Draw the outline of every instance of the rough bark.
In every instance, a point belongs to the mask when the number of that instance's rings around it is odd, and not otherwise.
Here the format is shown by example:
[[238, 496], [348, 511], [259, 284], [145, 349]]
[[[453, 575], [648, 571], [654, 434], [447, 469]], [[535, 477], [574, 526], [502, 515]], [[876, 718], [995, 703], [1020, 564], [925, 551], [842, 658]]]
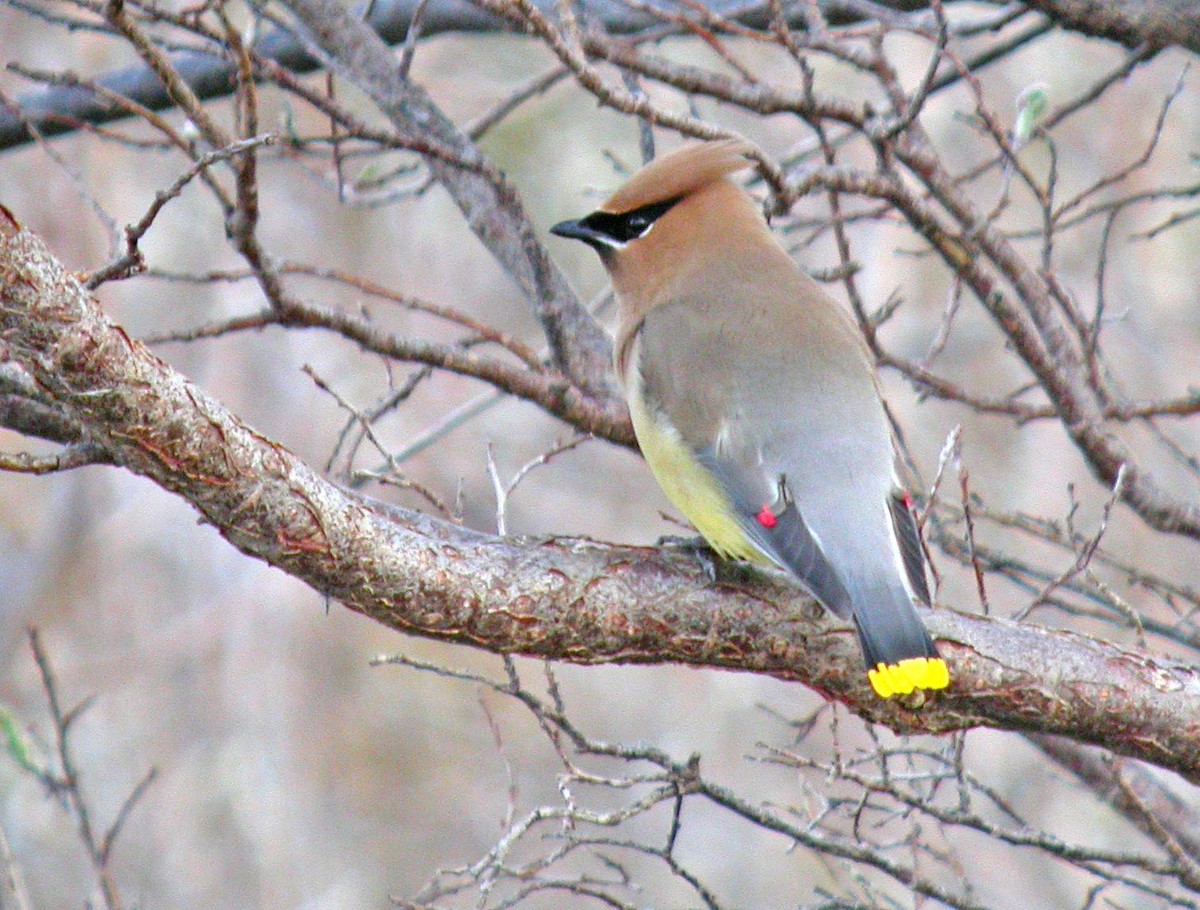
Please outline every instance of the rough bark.
[[1083, 0], [1026, 0], [1026, 5], [1047, 15], [1063, 28], [1086, 35], [1115, 41], [1129, 47], [1144, 45], [1161, 48], [1176, 46], [1200, 53], [1200, 5], [1192, 0]]
[[953, 669], [952, 687], [921, 705], [879, 700], [869, 693], [852, 632], [780, 579], [747, 576], [712, 584], [688, 554], [564, 539], [533, 543], [493, 537], [355, 496], [320, 477], [286, 449], [256, 432], [114, 324], [38, 238], [4, 214], [0, 221], [0, 354], [32, 376], [38, 398], [55, 406], [115, 463], [182, 497], [239, 550], [282, 569], [349, 607], [399, 631], [511, 653], [576, 662], [675, 662], [768, 674], [817, 688], [868, 718], [901, 730], [939, 732], [980, 725], [1058, 734], [1162, 765], [1200, 783], [1200, 670], [1140, 651], [1020, 624], [937, 611], [926, 617]]

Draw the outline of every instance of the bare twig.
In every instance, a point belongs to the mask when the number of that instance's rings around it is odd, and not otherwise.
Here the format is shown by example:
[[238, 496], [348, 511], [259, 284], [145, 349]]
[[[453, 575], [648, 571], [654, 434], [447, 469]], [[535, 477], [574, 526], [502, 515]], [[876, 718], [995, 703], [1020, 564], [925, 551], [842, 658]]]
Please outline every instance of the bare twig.
[[533, 470], [546, 464], [561, 454], [574, 449], [593, 438], [592, 434], [582, 434], [563, 441], [556, 442], [554, 446], [522, 465], [507, 482], [502, 479], [495, 460], [493, 446], [489, 443], [486, 449], [488, 474], [491, 480], [496, 501], [496, 518], [497, 534], [507, 537], [507, 505], [509, 499], [519, 485]]
[[[29, 642], [47, 699], [55, 734], [55, 754], [59, 769], [57, 778], [46, 781], [65, 801], [76, 821], [80, 839], [88, 856], [107, 910], [120, 910], [124, 903], [109, 861], [111, 842], [108, 838], [98, 838], [93, 828], [90, 806], [83, 793], [70, 742], [71, 725], [88, 707], [89, 701], [66, 710], [60, 699], [56, 679], [37, 630], [29, 631]], [[143, 788], [139, 786], [126, 804], [130, 805]], [[118, 818], [118, 824], [126, 813], [123, 809]], [[118, 830], [116, 823], [110, 833]]]

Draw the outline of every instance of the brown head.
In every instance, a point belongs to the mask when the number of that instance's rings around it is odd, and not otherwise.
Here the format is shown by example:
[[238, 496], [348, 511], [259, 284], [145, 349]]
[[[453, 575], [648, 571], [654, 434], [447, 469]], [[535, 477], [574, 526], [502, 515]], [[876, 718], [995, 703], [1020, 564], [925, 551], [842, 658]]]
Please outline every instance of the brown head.
[[765, 249], [774, 257], [781, 253], [752, 198], [727, 176], [752, 165], [752, 145], [740, 140], [723, 140], [691, 144], [661, 157], [644, 167], [595, 211], [581, 219], [561, 222], [550, 229], [553, 234], [583, 241], [596, 249], [612, 278], [621, 309], [618, 346], [647, 310], [679, 292], [680, 285], [702, 269], [710, 278], [721, 261], [746, 261], [745, 254]]

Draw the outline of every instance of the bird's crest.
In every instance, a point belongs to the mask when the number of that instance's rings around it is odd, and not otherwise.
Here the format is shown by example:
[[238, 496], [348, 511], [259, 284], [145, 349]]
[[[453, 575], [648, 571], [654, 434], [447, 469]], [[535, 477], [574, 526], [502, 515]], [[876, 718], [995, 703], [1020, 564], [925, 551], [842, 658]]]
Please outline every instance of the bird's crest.
[[682, 197], [728, 174], [750, 166], [753, 146], [744, 140], [726, 139], [691, 144], [658, 158], [639, 171], [617, 192], [600, 207], [600, 211], [617, 214], [628, 212], [653, 203]]

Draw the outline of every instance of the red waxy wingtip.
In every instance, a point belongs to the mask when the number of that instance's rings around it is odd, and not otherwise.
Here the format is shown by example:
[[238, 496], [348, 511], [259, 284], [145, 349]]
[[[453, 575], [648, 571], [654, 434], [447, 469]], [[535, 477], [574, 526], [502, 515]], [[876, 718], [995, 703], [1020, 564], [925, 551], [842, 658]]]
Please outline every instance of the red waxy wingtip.
[[764, 505], [760, 511], [756, 516], [757, 521], [764, 527], [768, 529], [774, 528], [778, 524], [778, 519], [771, 509], [769, 505]]

